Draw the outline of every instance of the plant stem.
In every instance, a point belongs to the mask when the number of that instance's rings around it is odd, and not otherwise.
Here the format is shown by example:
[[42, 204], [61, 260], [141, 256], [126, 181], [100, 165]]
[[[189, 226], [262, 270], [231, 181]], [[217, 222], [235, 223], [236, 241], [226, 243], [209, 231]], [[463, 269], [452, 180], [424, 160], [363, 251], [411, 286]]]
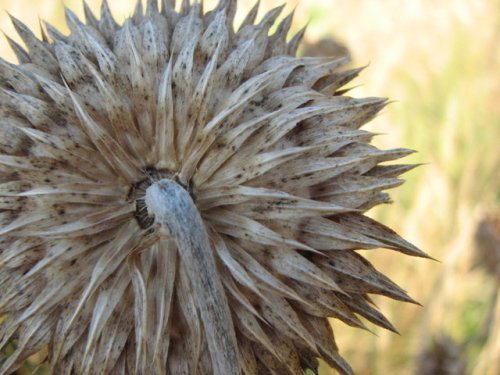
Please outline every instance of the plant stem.
[[176, 242], [180, 257], [189, 275], [203, 323], [211, 357], [214, 374], [241, 375], [237, 353], [237, 342], [228, 302], [218, 271], [207, 231], [195, 204], [186, 190], [180, 185], [170, 179], [163, 179], [154, 183], [147, 189], [145, 199], [149, 214], [154, 215], [156, 222], [168, 229], [171, 237]]

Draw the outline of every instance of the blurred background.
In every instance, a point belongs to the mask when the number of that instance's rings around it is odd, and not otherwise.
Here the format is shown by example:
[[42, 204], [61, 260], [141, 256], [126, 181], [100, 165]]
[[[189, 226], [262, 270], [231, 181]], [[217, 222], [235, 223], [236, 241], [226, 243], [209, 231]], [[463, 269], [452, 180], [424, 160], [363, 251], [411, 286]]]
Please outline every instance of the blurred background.
[[[367, 324], [374, 334], [354, 329], [332, 321], [341, 352], [359, 374], [500, 375], [500, 179], [500, 0], [289, 0], [283, 16], [295, 9], [294, 32], [309, 23], [304, 46], [299, 54], [314, 55], [351, 55], [353, 66], [368, 66], [352, 85], [351, 96], [383, 96], [395, 101], [365, 128], [379, 134], [374, 141], [382, 148], [403, 147], [419, 150], [405, 161], [424, 165], [406, 174], [406, 184], [392, 192], [394, 203], [372, 210], [370, 214], [391, 227], [437, 260], [414, 259], [384, 250], [377, 250], [365, 255], [382, 271], [409, 292], [423, 306], [407, 305], [376, 297], [375, 301], [400, 332], [399, 336]], [[17, 17], [39, 33], [39, 19], [43, 19], [65, 31], [62, 0], [0, 0], [0, 28], [18, 42], [5, 10]], [[109, 0], [114, 15], [119, 22], [132, 13], [135, 1]], [[36, 364], [43, 355], [33, 357], [19, 373], [45, 374]], [[0, 39], [0, 55], [10, 61], [16, 61], [5, 39]], [[83, 18], [81, 0], [65, 0], [65, 4]], [[282, 4], [285, 0], [261, 0], [261, 12]], [[255, 1], [240, 0], [239, 20]], [[100, 0], [88, 0], [89, 5], [95, 10], [99, 8]], [[329, 375], [335, 372], [323, 366], [320, 375]], [[207, 9], [213, 7], [214, 1], [205, 1]]]

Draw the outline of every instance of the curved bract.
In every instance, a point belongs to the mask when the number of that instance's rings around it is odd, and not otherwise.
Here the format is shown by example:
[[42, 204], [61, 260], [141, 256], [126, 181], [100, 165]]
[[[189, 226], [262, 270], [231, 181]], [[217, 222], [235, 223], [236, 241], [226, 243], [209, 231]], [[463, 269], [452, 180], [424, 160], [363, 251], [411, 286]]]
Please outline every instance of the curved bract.
[[[395, 330], [369, 299], [372, 293], [411, 303], [411, 298], [355, 251], [385, 247], [413, 256], [426, 255], [380, 223], [363, 215], [370, 207], [390, 201], [385, 190], [402, 184], [398, 176], [413, 166], [384, 163], [410, 154], [406, 149], [380, 150], [370, 144], [373, 134], [359, 129], [385, 106], [386, 99], [347, 97], [342, 87], [360, 71], [342, 69], [348, 59], [294, 57], [303, 32], [287, 40], [292, 17], [283, 18], [273, 34], [269, 34], [283, 7], [273, 9], [256, 22], [257, 6], [235, 31], [236, 1], [222, 0], [216, 8], [206, 12], [198, 2], [183, 1], [176, 11], [172, 1], [149, 1], [145, 12], [139, 1], [134, 15], [118, 26], [104, 1], [98, 18], [86, 8], [86, 23], [67, 10], [68, 37], [48, 25], [41, 41], [19, 20], [12, 20], [27, 49], [11, 42], [19, 61], [18, 66], [0, 60], [0, 261], [0, 349], [14, 340], [17, 350], [1, 363], [0, 374], [11, 374], [29, 356], [47, 346], [53, 374], [213, 374], [228, 368], [238, 374], [302, 374], [305, 369], [317, 370], [319, 357], [345, 375], [353, 372], [339, 354], [327, 317], [334, 317], [354, 327], [365, 327], [360, 317], [388, 329]], [[162, 200], [170, 204], [158, 209], [147, 195], [166, 180], [180, 192], [179, 200]], [[229, 340], [215, 347], [218, 336]], [[221, 304], [212, 312], [214, 298]]]

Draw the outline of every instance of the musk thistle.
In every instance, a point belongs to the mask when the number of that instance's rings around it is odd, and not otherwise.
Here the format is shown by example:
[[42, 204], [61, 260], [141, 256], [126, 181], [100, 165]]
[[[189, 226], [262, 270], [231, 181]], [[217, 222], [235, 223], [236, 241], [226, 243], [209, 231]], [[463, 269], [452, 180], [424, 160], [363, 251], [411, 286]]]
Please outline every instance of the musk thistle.
[[16, 18], [12, 20], [26, 48], [10, 40], [20, 64], [0, 63], [0, 172], [1, 219], [0, 240], [0, 348], [13, 341], [17, 350], [1, 364], [0, 374], [11, 374], [29, 355], [48, 347], [48, 362], [54, 374], [302, 374], [306, 368], [317, 372], [319, 357], [345, 375], [353, 372], [339, 353], [327, 317], [333, 317], [355, 327], [365, 327], [360, 317], [390, 330], [395, 330], [371, 302], [370, 293], [410, 302], [411, 298], [355, 251], [384, 247], [417, 257], [426, 255], [386, 227], [363, 214], [373, 206], [390, 201], [384, 190], [402, 184], [398, 176], [413, 166], [381, 164], [410, 154], [406, 149], [380, 150], [370, 144], [373, 134], [359, 129], [386, 105], [386, 99], [347, 97], [342, 87], [361, 70], [342, 70], [348, 59], [294, 57], [304, 31], [287, 40], [292, 14], [282, 20], [273, 34], [269, 33], [283, 7], [273, 9], [256, 22], [256, 5], [236, 31], [233, 27], [237, 1], [223, 0], [212, 11], [204, 11], [201, 3], [184, 1], [176, 11], [174, 0], [149, 1], [143, 11], [140, 0], [132, 17], [118, 26], [104, 0], [99, 18], [85, 6], [85, 23], [67, 9], [68, 37], [48, 25], [40, 40]]

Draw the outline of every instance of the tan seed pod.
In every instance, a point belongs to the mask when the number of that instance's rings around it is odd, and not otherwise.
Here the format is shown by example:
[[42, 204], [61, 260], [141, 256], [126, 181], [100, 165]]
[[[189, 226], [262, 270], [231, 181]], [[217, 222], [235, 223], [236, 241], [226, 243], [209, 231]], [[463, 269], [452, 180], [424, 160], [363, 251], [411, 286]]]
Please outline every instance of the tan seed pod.
[[28, 356], [48, 346], [48, 362], [53, 374], [301, 374], [306, 368], [317, 372], [319, 357], [343, 374], [353, 373], [339, 353], [327, 317], [334, 317], [354, 327], [364, 327], [360, 317], [391, 330], [396, 330], [372, 304], [369, 294], [381, 294], [397, 300], [412, 302], [405, 292], [367, 262], [356, 250], [384, 247], [417, 257], [425, 254], [380, 223], [363, 215], [367, 209], [390, 200], [385, 190], [402, 184], [398, 176], [414, 166], [383, 163], [411, 154], [407, 149], [380, 150], [370, 144], [372, 134], [359, 128], [386, 106], [386, 99], [373, 98], [357, 99], [344, 95], [343, 87], [360, 70], [342, 70], [348, 58], [298, 58], [294, 55], [304, 32], [287, 39], [292, 16], [283, 19], [273, 34], [269, 34], [283, 7], [273, 9], [256, 22], [257, 5], [236, 30], [233, 25], [237, 1], [223, 0], [212, 11], [205, 11], [200, 3], [185, 1], [176, 9], [173, 0], [149, 1], [144, 11], [139, 0], [134, 14], [120, 26], [112, 17], [105, 0], [98, 18], [85, 6], [86, 23], [67, 10], [66, 19], [71, 32], [66, 37], [48, 24], [42, 41], [17, 19], [12, 20], [26, 48], [11, 42], [20, 64], [0, 61], [0, 195], [1, 199], [0, 256], [0, 349], [15, 341], [16, 351], [1, 363], [0, 374], [12, 374]]

